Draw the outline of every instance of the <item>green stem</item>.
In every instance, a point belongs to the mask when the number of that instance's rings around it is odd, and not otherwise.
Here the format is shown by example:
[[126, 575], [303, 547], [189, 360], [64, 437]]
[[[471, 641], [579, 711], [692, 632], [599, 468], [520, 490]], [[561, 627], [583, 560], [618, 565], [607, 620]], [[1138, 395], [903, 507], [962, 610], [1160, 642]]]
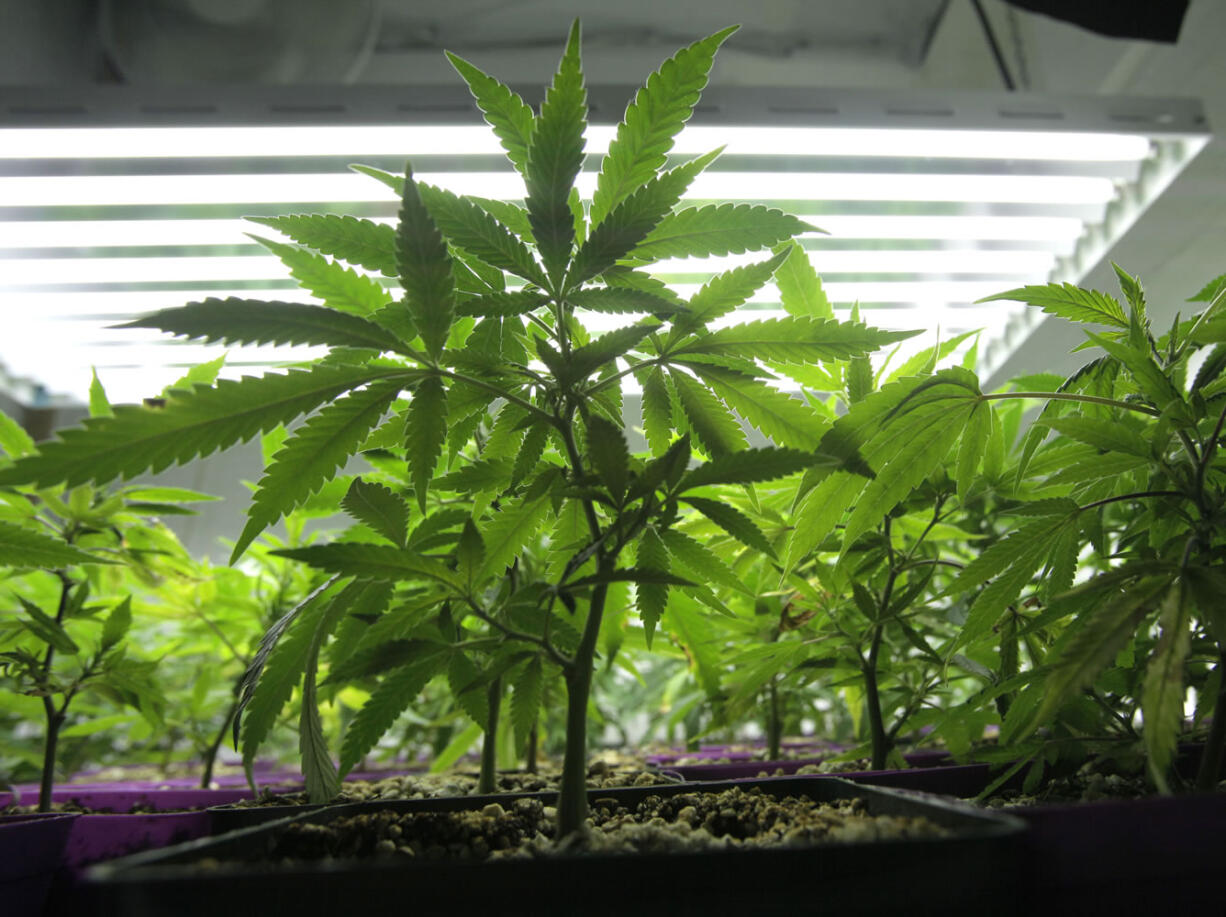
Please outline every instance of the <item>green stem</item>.
[[1124, 402], [1097, 396], [1083, 395], [1064, 392], [1008, 392], [986, 394], [979, 396], [983, 400], [1022, 399], [1026, 398], [1040, 400], [1061, 400], [1102, 405], [1131, 411], [1157, 417], [1162, 415], [1159, 410], [1140, 404]]
[[884, 629], [882, 625], [874, 625], [869, 652], [862, 669], [865, 684], [866, 698], [870, 727], [871, 749], [871, 770], [879, 770], [884, 769], [888, 752], [888, 739], [884, 726], [877, 675], [877, 662]]
[[237, 710], [239, 702], [239, 694], [237, 689], [218, 732], [204, 755], [202, 776], [200, 785], [201, 789], [208, 789], [213, 779], [216, 758], [220, 748], [227, 734], [232, 720]]
[[1137, 499], [1157, 497], [1182, 497], [1186, 496], [1183, 492], [1172, 490], [1155, 490], [1150, 491], [1131, 493], [1099, 500], [1079, 507], [1079, 511], [1085, 511], [1113, 503]]
[[1226, 647], [1220, 647], [1217, 670], [1219, 674], [1219, 688], [1213, 711], [1213, 718], [1196, 778], [1196, 790], [1200, 792], [1213, 792], [1221, 778], [1223, 761], [1226, 757]]
[[776, 679], [772, 678], [769, 683], [769, 700], [767, 732], [768, 752], [768, 760], [775, 761], [780, 759], [781, 749], [782, 723], [780, 713], [778, 692]]
[[[583, 829], [588, 811], [586, 786], [587, 766], [586, 745], [587, 711], [593, 673], [595, 652], [607, 593], [607, 584], [600, 584], [593, 589], [583, 633], [571, 667], [565, 674], [567, 689], [566, 740], [557, 810], [557, 838], [560, 839]], [[608, 572], [606, 562], [599, 565], [600, 572]]]
[[[43, 658], [42, 671], [45, 692], [42, 698], [46, 725], [38, 808], [38, 812], [49, 812], [51, 808], [56, 752], [60, 731], [66, 718], [67, 702], [57, 711], [51, 696], [50, 685], [50, 676], [55, 653], [53, 646], [49, 645]], [[73, 582], [62, 571], [58, 575], [62, 584], [55, 621], [57, 625], [62, 626]], [[71, 545], [72, 539], [66, 535], [65, 541]]]
[[525, 770], [531, 774], [536, 774], [539, 768], [538, 763], [539, 723], [534, 719], [528, 735], [528, 745], [526, 753], [525, 766]]
[[498, 677], [491, 680], [487, 689], [488, 713], [483, 738], [478, 793], [486, 795], [496, 792], [497, 762], [497, 737], [502, 697], [502, 678]]

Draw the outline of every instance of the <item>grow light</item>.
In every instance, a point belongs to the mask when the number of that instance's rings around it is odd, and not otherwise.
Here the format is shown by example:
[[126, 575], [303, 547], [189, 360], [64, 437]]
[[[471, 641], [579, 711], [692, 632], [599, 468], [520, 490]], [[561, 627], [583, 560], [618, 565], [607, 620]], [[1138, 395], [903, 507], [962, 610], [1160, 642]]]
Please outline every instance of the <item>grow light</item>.
[[[507, 199], [522, 197], [523, 187], [462, 87], [416, 91], [385, 87], [203, 87], [166, 90], [95, 86], [69, 91], [0, 89], [0, 304], [5, 320], [0, 365], [52, 393], [84, 399], [94, 365], [114, 400], [138, 400], [175, 380], [187, 365], [228, 352], [232, 377], [313, 355], [311, 348], [228, 348], [178, 343], [156, 334], [106, 328], [143, 312], [206, 297], [233, 295], [311, 301], [280, 263], [245, 234], [276, 235], [240, 217], [298, 212], [348, 213], [391, 222], [398, 206], [385, 186], [346, 168], [356, 161], [398, 172], [411, 157], [420, 178], [462, 193]], [[983, 329], [980, 354], [999, 364], [1026, 314], [1010, 304], [973, 305], [982, 296], [1022, 284], [1079, 279], [1206, 142], [1199, 106], [1189, 101], [1027, 97], [997, 94], [711, 89], [671, 152], [681, 158], [725, 146], [725, 153], [687, 192], [690, 202], [760, 200], [796, 213], [826, 232], [801, 239], [838, 309], [858, 300], [869, 321], [882, 327], [932, 329], [911, 348], [966, 330]], [[589, 159], [579, 187], [590, 195], [599, 161], [631, 89], [595, 88], [587, 142]], [[656, 272], [684, 296], [713, 272], [753, 260], [754, 255], [665, 261]], [[767, 287], [727, 321], [779, 314], [778, 293]]]

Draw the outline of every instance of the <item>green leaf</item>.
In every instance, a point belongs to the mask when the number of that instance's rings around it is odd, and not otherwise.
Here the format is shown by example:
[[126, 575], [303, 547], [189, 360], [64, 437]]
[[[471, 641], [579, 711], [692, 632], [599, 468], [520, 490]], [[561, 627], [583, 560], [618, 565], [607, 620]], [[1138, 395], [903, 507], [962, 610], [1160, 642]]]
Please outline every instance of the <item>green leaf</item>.
[[656, 323], [646, 319], [643, 323], [628, 326], [607, 332], [592, 342], [574, 350], [558, 374], [561, 380], [578, 381], [586, 378], [608, 363], [632, 350], [646, 337], [660, 326]]
[[956, 484], [958, 498], [964, 502], [968, 491], [983, 460], [987, 442], [992, 430], [993, 417], [990, 404], [986, 402], [973, 406], [959, 444], [956, 468]]
[[774, 548], [752, 519], [730, 504], [716, 500], [692, 496], [683, 498], [685, 502], [692, 506], [738, 541], [772, 558], [776, 557]]
[[710, 457], [715, 458], [746, 448], [746, 440], [739, 423], [717, 399], [704, 387], [686, 375], [676, 372], [670, 372], [669, 377], [676, 389], [679, 401], [695, 437]]
[[538, 720], [542, 697], [543, 666], [539, 656], [528, 661], [512, 682], [511, 719], [516, 738], [517, 747], [524, 748], [528, 744], [532, 730]]
[[323, 731], [319, 710], [316, 684], [320, 649], [348, 609], [352, 601], [364, 591], [365, 584], [351, 582], [324, 612], [313, 630], [305, 661], [299, 723], [299, 746], [305, 785], [310, 803], [326, 803], [340, 791], [340, 778], [331, 758]]
[[1159, 366], [1146, 346], [1144, 350], [1123, 343], [1111, 340], [1104, 336], [1086, 332], [1092, 341], [1125, 366], [1145, 396], [1165, 414], [1169, 414], [1175, 421], [1190, 422], [1190, 415], [1182, 394]]
[[455, 311], [455, 281], [451, 259], [445, 240], [424, 203], [410, 168], [407, 167], [396, 235], [398, 272], [404, 292], [404, 302], [430, 357], [438, 359], [446, 343]]
[[[687, 311], [675, 318], [673, 332], [670, 338], [670, 347], [686, 335], [741, 306], [759, 289], [770, 280], [776, 269], [789, 255], [785, 250], [764, 261], [734, 268], [712, 277], [689, 301]], [[691, 343], [696, 346], [711, 339], [708, 334]]]
[[826, 424], [805, 402], [767, 384], [737, 372], [700, 364], [686, 363], [726, 404], [776, 444], [811, 451], [817, 448]]
[[[644, 581], [636, 587], [636, 606], [644, 627], [647, 645], [650, 650], [654, 632], [668, 602], [669, 584], [661, 582]], [[639, 569], [669, 575], [670, 569], [668, 551], [655, 528], [649, 526], [643, 532], [636, 547], [636, 562]]]
[[104, 387], [98, 377], [96, 369], [93, 369], [88, 395], [90, 416], [99, 417], [112, 416], [112, 410]]
[[576, 589], [615, 583], [629, 583], [657, 585], [695, 586], [694, 582], [678, 576], [652, 568], [645, 568], [636, 566], [617, 569], [581, 577], [566, 583], [567, 589]]
[[447, 432], [446, 391], [439, 376], [429, 376], [422, 380], [416, 389], [407, 414], [405, 447], [411, 481], [413, 485], [419, 509], [424, 513], [429, 485], [441, 455]]
[[376, 279], [360, 274], [344, 265], [299, 247], [274, 241], [252, 234], [247, 235], [278, 256], [301, 286], [332, 309], [361, 316], [372, 315], [388, 303], [391, 297], [386, 289]]
[[387, 674], [349, 724], [344, 737], [340, 753], [340, 772], [347, 775], [387, 731], [401, 714], [412, 705], [430, 680], [440, 672], [449, 655], [446, 647], [417, 644], [422, 649], [419, 657]]
[[486, 557], [480, 575], [476, 578], [479, 583], [490, 577], [501, 577], [506, 568], [528, 543], [540, 528], [551, 505], [547, 495], [520, 498], [504, 505], [483, 528], [482, 536], [486, 546]]
[[529, 144], [534, 131], [534, 116], [530, 107], [514, 92], [470, 63], [450, 52], [446, 52], [449, 61], [467, 84], [486, 121], [493, 129], [509, 159], [520, 173], [526, 174]]
[[1068, 438], [1081, 442], [1103, 451], [1114, 451], [1149, 459], [1151, 454], [1142, 432], [1122, 418], [1110, 420], [1103, 418], [1071, 415], [1061, 417], [1041, 418], [1034, 423], [1050, 427]]
[[972, 330], [958, 335], [917, 352], [909, 358], [888, 376], [889, 381], [899, 380], [915, 375], [927, 375], [931, 374], [933, 366], [946, 358], [961, 344], [969, 338], [978, 335], [978, 331]]
[[675, 136], [689, 118], [704, 88], [717, 49], [737, 28], [732, 26], [678, 51], [650, 76], [627, 109], [601, 165], [593, 198], [591, 217], [593, 226], [597, 226], [616, 206], [653, 177], [664, 164]]
[[676, 488], [678, 493], [713, 484], [749, 484], [779, 479], [819, 464], [830, 462], [830, 457], [787, 448], [767, 447], [746, 450], [715, 457], [687, 473]]
[[821, 281], [806, 251], [794, 240], [783, 246], [790, 254], [775, 273], [775, 280], [780, 292], [784, 309], [792, 316], [834, 320], [833, 309], [823, 289]]
[[1160, 620], [1162, 632], [1148, 665], [1142, 690], [1141, 705], [1144, 722], [1144, 737], [1150, 772], [1161, 791], [1168, 794], [1167, 772], [1173, 759], [1184, 718], [1185, 682], [1185, 664], [1191, 645], [1190, 617], [1186, 610], [1185, 591], [1183, 584], [1173, 584], [1164, 598]]
[[864, 356], [883, 345], [915, 336], [920, 331], [904, 332], [885, 331], [851, 323], [822, 319], [790, 316], [784, 318], [745, 322], [720, 329], [682, 344], [671, 351], [672, 356], [700, 353], [743, 355], [785, 363], [807, 363]]
[[376, 482], [368, 482], [359, 477], [352, 481], [341, 503], [342, 508], [354, 519], [367, 525], [376, 532], [387, 538], [399, 547], [404, 547], [410, 509], [403, 499], [389, 488]]
[[1044, 312], [1077, 322], [1108, 325], [1125, 329], [1129, 327], [1128, 319], [1117, 300], [1101, 292], [1082, 289], [1070, 283], [1051, 283], [1042, 286], [1030, 285], [980, 299], [977, 303], [1006, 300], [1022, 302], [1039, 308]]
[[628, 258], [642, 263], [668, 258], [695, 258], [736, 254], [767, 249], [802, 232], [814, 231], [814, 227], [794, 216], [764, 205], [724, 203], [685, 208], [664, 216], [652, 231], [628, 254]]
[[325, 255], [331, 255], [352, 264], [392, 277], [396, 276], [395, 243], [395, 231], [393, 227], [366, 219], [328, 214], [299, 214], [269, 217], [247, 217], [251, 221], [269, 227], [282, 233], [302, 245], [308, 246]]
[[578, 308], [600, 313], [628, 313], [645, 312], [660, 317], [666, 317], [678, 311], [678, 306], [670, 300], [645, 291], [615, 287], [596, 287], [571, 291], [567, 296], [567, 301]]
[[402, 343], [388, 331], [371, 321], [324, 307], [290, 302], [253, 300], [230, 297], [225, 299], [210, 298], [183, 306], [160, 310], [116, 327], [123, 328], [152, 328], [193, 340], [239, 344], [269, 344], [367, 348], [379, 351], [401, 351]]
[[789, 570], [793, 569], [811, 552], [819, 547], [834, 531], [836, 525], [869, 482], [865, 478], [846, 472], [838, 471], [828, 477], [807, 493], [796, 509], [793, 530], [789, 538], [784, 567]]
[[718, 150], [691, 160], [649, 180], [639, 188], [617, 203], [583, 243], [576, 254], [567, 277], [567, 284], [574, 287], [611, 268], [618, 260], [627, 256], [676, 205], [690, 184], [722, 151]]
[[326, 406], [289, 434], [259, 482], [248, 513], [248, 520], [233, 549], [230, 560], [232, 565], [261, 532], [317, 492], [353, 456], [399, 395], [402, 388], [400, 381], [374, 383]]
[[471, 588], [474, 584], [484, 561], [485, 553], [485, 546], [480, 534], [470, 517], [465, 520], [462, 532], [456, 546], [456, 570], [461, 579]]
[[0, 567], [34, 567], [46, 569], [59, 569], [81, 564], [109, 564], [113, 562], [82, 551], [66, 543], [27, 528], [0, 521]]
[[736, 574], [717, 555], [693, 538], [681, 532], [669, 529], [660, 533], [660, 537], [671, 557], [693, 573], [695, 582], [706, 584], [716, 584], [743, 594], [751, 595], [752, 593]]
[[489, 293], [477, 296], [461, 297], [456, 304], [456, 314], [462, 316], [485, 317], [510, 317], [532, 312], [548, 302], [548, 297], [534, 290], [524, 290]]
[[669, 395], [662, 371], [659, 367], [653, 367], [643, 382], [643, 391], [641, 405], [644, 433], [653, 455], [660, 456], [666, 452], [671, 441], [673, 425]]
[[458, 593], [464, 593], [463, 585], [457, 576], [440, 562], [412, 550], [403, 550], [383, 545], [334, 542], [330, 544], [275, 550], [271, 554], [303, 562], [313, 567], [337, 574], [359, 576], [392, 581], [428, 579], [449, 586]]
[[54, 650], [65, 655], [78, 655], [79, 647], [72, 639], [62, 625], [24, 597], [17, 597], [28, 617], [19, 621], [23, 626]]
[[595, 471], [615, 502], [620, 503], [625, 494], [629, 478], [629, 450], [621, 428], [600, 416], [594, 415], [587, 419], [588, 452]]
[[35, 451], [35, 444], [33, 439], [17, 422], [0, 411], [0, 449], [11, 458], [15, 459], [25, 455], [29, 455]]
[[127, 633], [132, 623], [131, 604], [130, 596], [125, 596], [111, 611], [104, 623], [101, 638], [100, 649], [104, 652], [117, 645]]
[[484, 728], [489, 720], [489, 699], [486, 689], [489, 679], [463, 652], [454, 652], [448, 664], [447, 678], [451, 696], [465, 713], [475, 722]]
[[533, 423], [526, 433], [511, 469], [509, 485], [514, 487], [534, 472], [540, 462], [550, 435], [553, 430], [551, 426], [542, 420]]
[[129, 478], [146, 471], [154, 472], [204, 456], [282, 425], [353, 389], [382, 380], [407, 382], [416, 376], [415, 371], [377, 366], [316, 365], [312, 368], [218, 382], [216, 386], [169, 392], [163, 408], [116, 404], [114, 417], [86, 419], [81, 427], [62, 430], [59, 439], [41, 445], [41, 453], [21, 459], [10, 468], [0, 470], [0, 484], [32, 483], [44, 488], [63, 482], [71, 486], [90, 481], [102, 483], [120, 477]]
[[539, 285], [545, 286], [545, 278], [530, 249], [505, 226], [478, 204], [444, 189], [419, 182], [418, 189], [422, 200], [439, 228], [449, 241], [485, 263]]
[[583, 162], [584, 135], [587, 101], [580, 61], [580, 29], [577, 19], [572, 25], [566, 48], [529, 139], [524, 173], [527, 190], [526, 206], [533, 233], [548, 276], [554, 284], [558, 283], [570, 257], [575, 238], [574, 220], [568, 201]]

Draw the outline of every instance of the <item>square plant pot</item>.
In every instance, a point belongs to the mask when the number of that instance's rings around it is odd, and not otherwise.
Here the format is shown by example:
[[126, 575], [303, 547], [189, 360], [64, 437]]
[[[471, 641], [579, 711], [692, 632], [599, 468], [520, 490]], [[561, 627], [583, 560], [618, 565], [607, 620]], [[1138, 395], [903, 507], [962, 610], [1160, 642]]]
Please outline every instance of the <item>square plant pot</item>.
[[49, 813], [5, 816], [0, 817], [0, 899], [4, 913], [20, 917], [41, 914], [63, 859], [64, 852], [76, 815]]
[[296, 849], [288, 861], [276, 852], [325, 832], [330, 823], [354, 815], [376, 820], [383, 813], [480, 812], [489, 805], [514, 806], [517, 799], [552, 804], [555, 794], [458, 798], [330, 807], [261, 826], [93, 867], [88, 874], [89, 906], [101, 913], [117, 915], [291, 913], [298, 915], [347, 913], [359, 900], [364, 913], [394, 912], [531, 914], [558, 913], [661, 915], [732, 913], [775, 915], [821, 912], [844, 914], [882, 913], [898, 907], [913, 913], [917, 902], [943, 915], [979, 909], [1004, 914], [1019, 899], [1021, 822], [949, 801], [922, 799], [892, 790], [858, 786], [843, 780], [801, 778], [748, 784], [683, 785], [590, 791], [592, 805], [635, 807], [646, 800], [756, 786], [769, 797], [802, 796], [821, 802], [861, 798], [869, 815], [924, 816], [950, 833], [919, 839], [678, 853], [590, 854], [509, 859], [486, 862], [435, 862], [400, 856], [369, 859], [304, 859]]

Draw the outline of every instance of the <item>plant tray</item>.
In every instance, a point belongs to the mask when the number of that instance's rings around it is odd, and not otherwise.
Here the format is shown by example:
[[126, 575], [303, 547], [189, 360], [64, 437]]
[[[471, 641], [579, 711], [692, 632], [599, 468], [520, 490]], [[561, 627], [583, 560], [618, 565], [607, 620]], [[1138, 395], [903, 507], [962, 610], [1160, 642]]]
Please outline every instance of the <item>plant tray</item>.
[[[219, 836], [96, 866], [88, 872], [91, 912], [119, 915], [173, 914], [190, 915], [294, 913], [300, 915], [349, 913], [357, 901], [365, 913], [399, 912], [409, 905], [415, 912], [440, 913], [668, 915], [727, 913], [792, 915], [820, 910], [841, 914], [881, 913], [897, 906], [913, 911], [917, 902], [945, 915], [979, 908], [998, 915], [1019, 899], [1021, 821], [954, 802], [854, 784], [838, 779], [789, 778], [758, 783], [771, 796], [797, 795], [823, 801], [861, 797], [870, 814], [924, 816], [954, 833], [946, 837], [872, 843], [659, 855], [594, 855], [444, 864], [382, 859], [216, 866], [218, 860], [262, 859], [291, 824], [316, 823], [374, 811], [432, 812], [480, 809], [492, 802], [507, 805], [508, 795], [347, 805], [327, 808]], [[744, 788], [744, 783], [590, 790], [589, 799], [611, 798], [632, 806], [648, 797]], [[556, 794], [521, 794], [552, 805]]]

